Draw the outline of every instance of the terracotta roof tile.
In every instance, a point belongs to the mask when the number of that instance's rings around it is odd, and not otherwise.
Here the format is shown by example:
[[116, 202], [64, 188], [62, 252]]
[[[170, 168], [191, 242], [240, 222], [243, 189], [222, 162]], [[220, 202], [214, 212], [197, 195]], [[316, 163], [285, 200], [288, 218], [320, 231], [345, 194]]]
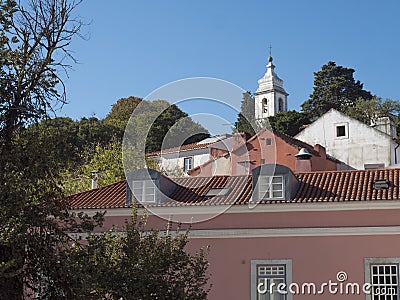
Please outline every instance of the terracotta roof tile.
[[[399, 200], [400, 194], [400, 169], [385, 169], [381, 170], [330, 171], [302, 173], [296, 173], [300, 183], [298, 190], [293, 200], [267, 200], [262, 203], [299, 203], [322, 202], [364, 201], [387, 200]], [[174, 200], [167, 200], [158, 205], [164, 206], [228, 205], [242, 205], [247, 204], [251, 197], [252, 191], [252, 177], [248, 176], [191, 177], [177, 178], [172, 179], [179, 185], [169, 198]], [[95, 208], [115, 208], [126, 207], [126, 181], [124, 180], [104, 187], [72, 195], [66, 198], [72, 209]], [[226, 187], [232, 188], [226, 196], [210, 197], [204, 196], [210, 188], [223, 188]], [[375, 190], [372, 186], [373, 180], [387, 180], [391, 183], [387, 190]]]
[[75, 209], [82, 208], [113, 208], [126, 207], [126, 180], [122, 180], [117, 182], [100, 188], [87, 191], [71, 195], [66, 198], [66, 201], [68, 201], [70, 206]]
[[213, 144], [216, 142], [212, 142], [208, 143], [200, 143], [202, 144], [196, 143], [188, 144], [177, 147], [170, 148], [161, 150], [162, 151], [157, 151], [149, 153], [146, 154], [147, 157], [158, 156], [162, 154], [178, 152], [183, 151], [187, 151], [199, 149], [203, 149], [208, 148], [208, 146]]

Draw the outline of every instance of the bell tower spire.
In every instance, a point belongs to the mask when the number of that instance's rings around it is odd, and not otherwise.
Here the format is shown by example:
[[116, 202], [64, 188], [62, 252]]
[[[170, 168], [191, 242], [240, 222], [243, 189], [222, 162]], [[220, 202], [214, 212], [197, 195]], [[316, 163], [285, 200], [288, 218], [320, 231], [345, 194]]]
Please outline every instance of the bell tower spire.
[[270, 116], [273, 116], [278, 113], [287, 111], [287, 98], [288, 94], [283, 87], [283, 80], [279, 78], [275, 71], [275, 66], [273, 63], [272, 52], [272, 48], [270, 45], [269, 49], [270, 55], [268, 58], [268, 63], [266, 67], [266, 72], [262, 78], [258, 80], [258, 88], [255, 94], [255, 117], [260, 123], [264, 119]]

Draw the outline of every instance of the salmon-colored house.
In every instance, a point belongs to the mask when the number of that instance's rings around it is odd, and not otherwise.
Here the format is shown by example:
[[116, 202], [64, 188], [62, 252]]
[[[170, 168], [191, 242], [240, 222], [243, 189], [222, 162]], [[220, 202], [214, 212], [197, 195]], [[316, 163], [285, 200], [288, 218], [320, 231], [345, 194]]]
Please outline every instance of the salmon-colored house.
[[[286, 166], [295, 172], [314, 171], [337, 170], [340, 163], [338, 160], [326, 154], [325, 148], [317, 143], [313, 148], [313, 146], [282, 133], [265, 128], [246, 141], [244, 134], [236, 134], [231, 138], [232, 142], [232, 151], [223, 153], [218, 152], [218, 145], [225, 146], [219, 142], [209, 146], [211, 154], [216, 153], [213, 158], [202, 165], [188, 171], [189, 176], [240, 175], [250, 174], [252, 170], [264, 164], [269, 164], [276, 163]], [[305, 151], [306, 157], [298, 155], [300, 150]]]
[[155, 171], [144, 169], [132, 172], [127, 179], [104, 187], [69, 196], [71, 209], [91, 213], [101, 210], [107, 210], [105, 227], [98, 230], [107, 230], [114, 224], [124, 225], [124, 220], [130, 217], [133, 195], [149, 210], [148, 228], [165, 228], [166, 220], [191, 222], [189, 251], [210, 245], [209, 259], [212, 288], [209, 294], [210, 300], [236, 299], [398, 299], [399, 292], [400, 236], [400, 169], [341, 171], [329, 171], [293, 173], [287, 166], [268, 164], [254, 168], [251, 175], [202, 177], [168, 178]]

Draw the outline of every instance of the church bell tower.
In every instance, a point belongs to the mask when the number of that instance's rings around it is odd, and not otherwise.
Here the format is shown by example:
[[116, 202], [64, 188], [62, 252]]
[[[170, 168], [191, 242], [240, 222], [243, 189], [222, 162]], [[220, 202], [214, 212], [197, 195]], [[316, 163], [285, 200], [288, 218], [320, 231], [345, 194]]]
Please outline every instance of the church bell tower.
[[287, 99], [288, 93], [284, 90], [283, 85], [283, 80], [278, 77], [274, 70], [275, 68], [272, 56], [269, 56], [268, 61], [267, 70], [264, 76], [260, 79], [258, 81], [259, 86], [255, 94], [255, 119], [260, 122], [267, 117], [272, 116], [280, 112], [287, 112]]

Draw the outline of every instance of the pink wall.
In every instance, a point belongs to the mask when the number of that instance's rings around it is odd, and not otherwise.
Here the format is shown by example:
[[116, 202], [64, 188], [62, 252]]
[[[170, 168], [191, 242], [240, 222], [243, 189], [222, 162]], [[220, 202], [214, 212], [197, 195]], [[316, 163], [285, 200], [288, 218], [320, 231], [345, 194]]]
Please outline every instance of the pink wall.
[[[339, 271], [345, 271], [348, 276], [347, 282], [364, 283], [364, 258], [373, 257], [400, 257], [400, 235], [376, 235], [329, 236], [300, 236], [278, 237], [204, 238], [191, 238], [188, 245], [188, 251], [195, 251], [203, 247], [210, 246], [209, 258], [212, 288], [208, 299], [250, 299], [250, 260], [287, 259], [292, 259], [292, 281], [300, 285], [304, 282], [313, 282], [318, 286], [324, 282], [332, 281], [337, 282], [336, 275]], [[369, 209], [371, 210], [321, 211], [265, 212], [237, 213], [226, 213], [210, 220], [192, 225], [192, 231], [203, 229], [230, 229], [305, 228], [329, 228], [364, 227], [375, 226], [379, 227], [400, 225], [400, 209], [387, 209], [383, 210]], [[365, 299], [365, 295], [330, 295], [327, 290], [323, 295], [297, 295], [292, 299]], [[161, 229], [165, 228], [166, 221], [156, 216], [150, 216], [147, 223], [148, 228]], [[113, 224], [123, 225], [128, 216], [113, 217], [107, 216], [105, 226], [102, 230], [106, 230]]]
[[[400, 209], [374, 210], [369, 210], [324, 211], [304, 211], [282, 212], [226, 213], [220, 215], [207, 221], [192, 224], [192, 230], [201, 229], [255, 228], [302, 228], [325, 227], [329, 228], [340, 227], [375, 226], [400, 226]], [[115, 217], [106, 215], [106, 220], [103, 228], [98, 230], [107, 230], [116, 224], [123, 226], [125, 219], [129, 219], [129, 216], [123, 216]], [[165, 228], [166, 220], [155, 216], [150, 216], [147, 221], [147, 228]]]
[[[335, 275], [340, 271], [345, 271], [349, 277], [346, 282], [359, 283], [361, 287], [364, 282], [364, 257], [400, 257], [400, 238], [396, 236], [352, 236], [330, 237], [300, 237], [266, 238], [220, 239], [191, 239], [189, 247], [196, 250], [205, 244], [211, 245], [209, 257], [211, 278], [213, 286], [208, 299], [212, 300], [229, 299], [250, 299], [250, 261], [256, 259], [292, 259], [292, 281], [301, 284], [305, 282], [313, 282], [318, 286], [330, 279], [334, 282], [338, 282]], [[365, 295], [330, 295], [327, 291], [322, 295], [295, 295], [292, 299], [365, 299]]]

